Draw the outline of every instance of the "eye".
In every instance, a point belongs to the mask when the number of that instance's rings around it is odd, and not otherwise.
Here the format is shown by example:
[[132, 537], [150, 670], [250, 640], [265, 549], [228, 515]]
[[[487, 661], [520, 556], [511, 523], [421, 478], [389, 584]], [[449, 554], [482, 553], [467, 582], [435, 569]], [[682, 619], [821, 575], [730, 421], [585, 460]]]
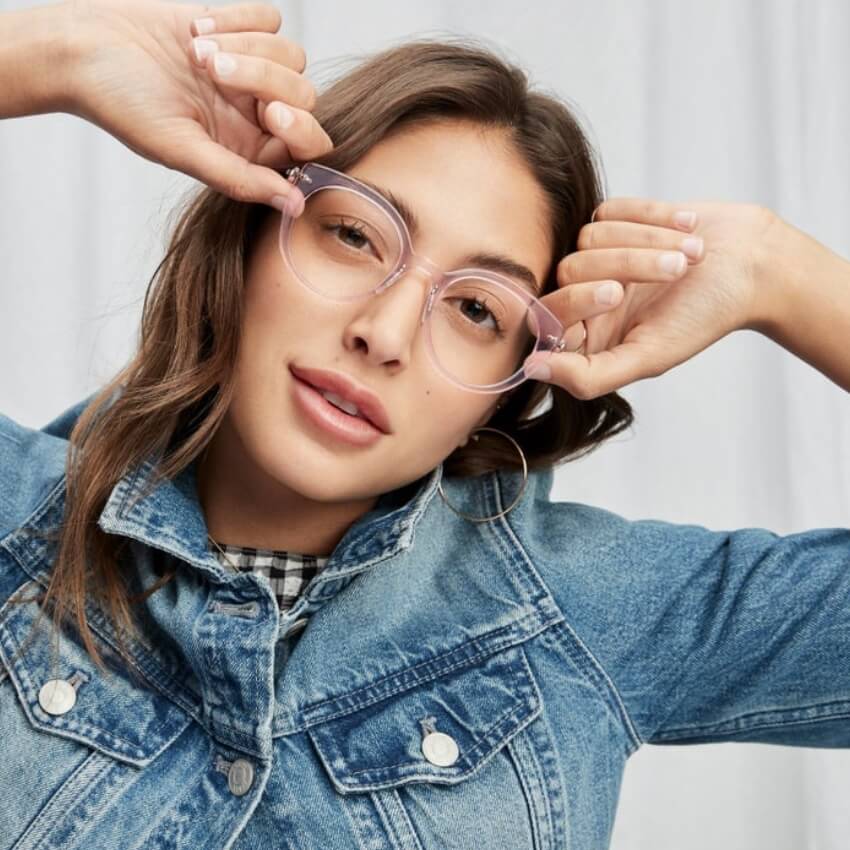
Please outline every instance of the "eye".
[[336, 234], [340, 242], [345, 245], [359, 251], [365, 246], [368, 246], [377, 257], [378, 254], [373, 244], [362, 229], [355, 224], [346, 224], [343, 220], [340, 223], [332, 225], [324, 225], [325, 230]]
[[459, 307], [462, 314], [474, 324], [481, 326], [482, 322], [478, 320], [483, 316], [486, 320], [488, 318], [493, 322], [489, 327], [499, 335], [502, 331], [502, 326], [495, 314], [488, 308], [486, 300], [478, 298], [454, 298], [446, 300], [460, 302], [460, 305], [472, 305], [472, 312], [464, 311], [463, 306]]

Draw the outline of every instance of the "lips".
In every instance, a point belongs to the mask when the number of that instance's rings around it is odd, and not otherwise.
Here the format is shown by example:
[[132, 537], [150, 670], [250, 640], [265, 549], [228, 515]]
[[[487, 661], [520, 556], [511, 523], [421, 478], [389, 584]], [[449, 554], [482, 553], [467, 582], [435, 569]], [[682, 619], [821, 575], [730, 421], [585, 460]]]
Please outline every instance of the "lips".
[[290, 364], [290, 371], [294, 376], [317, 389], [332, 392], [356, 406], [360, 415], [385, 434], [393, 433], [387, 412], [377, 395], [342, 372], [298, 367]]

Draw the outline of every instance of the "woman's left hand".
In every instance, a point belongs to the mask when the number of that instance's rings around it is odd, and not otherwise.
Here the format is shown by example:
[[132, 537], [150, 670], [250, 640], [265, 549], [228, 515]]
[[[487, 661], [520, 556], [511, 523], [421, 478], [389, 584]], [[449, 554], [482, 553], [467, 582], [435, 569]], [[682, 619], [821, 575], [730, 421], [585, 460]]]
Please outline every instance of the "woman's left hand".
[[[592, 221], [580, 229], [578, 250], [562, 258], [557, 269], [559, 289], [540, 299], [567, 325], [575, 314], [570, 302], [585, 296], [588, 282], [620, 281], [623, 288], [618, 305], [586, 320], [587, 336], [581, 352], [556, 352], [543, 359], [552, 374], [533, 374], [534, 378], [561, 386], [578, 399], [593, 399], [646, 377], [656, 377], [692, 357], [732, 331], [751, 326], [757, 319], [758, 270], [764, 242], [779, 220], [771, 210], [754, 204], [702, 202], [679, 204], [637, 198], [611, 198], [599, 205]], [[679, 255], [688, 262], [679, 272], [662, 272], [658, 264], [662, 255], [677, 251], [688, 236], [702, 237], [705, 250], [695, 258]], [[684, 209], [697, 213], [696, 226], [678, 226], [673, 216]]]

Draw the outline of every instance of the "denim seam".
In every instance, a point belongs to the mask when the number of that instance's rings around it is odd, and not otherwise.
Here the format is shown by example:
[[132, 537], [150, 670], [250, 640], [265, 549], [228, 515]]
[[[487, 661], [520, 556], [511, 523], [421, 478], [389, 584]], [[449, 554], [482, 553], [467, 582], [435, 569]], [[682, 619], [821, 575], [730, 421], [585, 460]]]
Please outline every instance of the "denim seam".
[[[630, 754], [639, 748], [643, 741], [628, 712], [617, 687], [601, 663], [581, 639], [567, 620], [563, 611], [558, 608], [563, 619], [562, 624], [564, 630], [568, 632], [595, 668], [596, 676], [592, 677], [586, 676], [591, 685], [598, 689], [596, 678], [601, 676], [614, 699], [622, 715], [622, 721], [633, 744]], [[548, 587], [522, 544], [506, 516], [502, 516], [497, 521], [524, 561], [526, 566], [535, 574], [542, 586]], [[496, 480], [497, 496], [496, 494], [497, 507], [502, 510], [501, 483], [497, 475]], [[556, 628], [554, 632], [562, 643], [566, 651], [567, 648], [561, 630]], [[585, 674], [584, 665], [579, 665], [579, 669]]]
[[23, 442], [16, 438], [0, 430], [0, 437], [12, 443], [16, 446], [21, 446]]
[[[407, 847], [407, 841], [408, 837], [415, 842], [415, 850], [423, 850], [420, 840], [402, 800], [398, 788], [394, 787], [383, 791], [374, 791], [370, 792], [375, 807], [385, 828], [392, 838], [393, 846], [399, 848]], [[407, 836], [400, 835], [397, 825], [397, 818], [403, 819], [407, 832]], [[388, 795], [391, 799], [392, 805], [398, 812], [393, 813], [384, 795]]]
[[[489, 646], [470, 656], [466, 656], [454, 663], [436, 669], [434, 673], [415, 680], [412, 684], [403, 684], [392, 690], [369, 699], [353, 708], [342, 709], [335, 713], [312, 722], [308, 722], [292, 731], [298, 731], [348, 715], [388, 698], [412, 689], [444, 676], [448, 673], [474, 665], [477, 661], [504, 651], [516, 645], [512, 644], [506, 647], [498, 647], [494, 649]], [[440, 659], [449, 657], [485, 639], [491, 640], [494, 635], [512, 630], [526, 619], [533, 619], [535, 614], [531, 613], [521, 618], [464, 643], [447, 652], [369, 683], [342, 695], [333, 696], [303, 708], [303, 714], [312, 713], [323, 705], [337, 701], [343, 697], [347, 699], [355, 696], [360, 693], [372, 690], [383, 683], [402, 674], [407, 675], [420, 668], [438, 664]], [[522, 639], [520, 643], [530, 639], [533, 635]]]
[[[699, 733], [712, 734], [730, 734], [811, 723], [823, 722], [844, 717], [850, 717], [850, 700], [838, 700], [824, 703], [817, 703], [811, 706], [797, 706], [793, 708], [779, 708], [743, 714], [714, 723], [679, 727], [658, 732], [653, 737], [652, 742], [663, 739], [685, 739]], [[809, 717], [794, 716], [790, 719], [782, 719], [786, 715], [797, 715], [800, 711], [819, 712]], [[836, 710], [827, 712], [818, 711], [828, 706], [836, 706]]]
[[56, 820], [64, 814], [72, 801], [78, 803], [85, 800], [103, 780], [103, 776], [115, 769], [115, 761], [96, 749], [76, 766], [70, 774], [62, 780], [18, 839], [15, 846], [33, 847], [43, 845], [44, 838], [56, 827]]
[[[545, 799], [547, 789], [537, 757], [534, 743], [530, 739], [523, 745], [518, 743], [520, 736], [515, 736], [507, 745], [506, 750], [510, 755], [519, 778], [519, 783], [526, 801], [534, 846], [540, 850], [547, 844], [541, 834], [539, 808], [535, 800], [535, 782]], [[544, 799], [545, 816], [548, 827], [548, 835], [553, 835], [550, 809]]]
[[32, 511], [21, 523], [18, 527], [11, 530], [0, 540], [0, 544], [21, 566], [27, 574], [34, 578], [20, 561], [6, 545], [6, 541], [19, 532], [25, 527], [39, 520], [47, 511], [52, 504], [55, 498], [57, 493], [64, 484], [65, 479], [65, 475], [63, 474], [40, 502], [36, 506]]

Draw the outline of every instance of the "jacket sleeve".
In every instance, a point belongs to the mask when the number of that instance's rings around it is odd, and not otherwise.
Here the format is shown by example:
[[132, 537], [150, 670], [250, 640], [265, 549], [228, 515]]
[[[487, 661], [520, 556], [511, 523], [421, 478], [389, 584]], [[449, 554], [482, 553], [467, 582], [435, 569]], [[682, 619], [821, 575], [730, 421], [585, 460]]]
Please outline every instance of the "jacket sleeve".
[[653, 519], [629, 520], [599, 508], [570, 502], [552, 502], [540, 491], [515, 530], [530, 559], [536, 564], [579, 641], [606, 674], [639, 743], [674, 744], [743, 741], [814, 747], [850, 747], [850, 528], [818, 528], [782, 536], [761, 527], [714, 531], [697, 524], [676, 524]]

